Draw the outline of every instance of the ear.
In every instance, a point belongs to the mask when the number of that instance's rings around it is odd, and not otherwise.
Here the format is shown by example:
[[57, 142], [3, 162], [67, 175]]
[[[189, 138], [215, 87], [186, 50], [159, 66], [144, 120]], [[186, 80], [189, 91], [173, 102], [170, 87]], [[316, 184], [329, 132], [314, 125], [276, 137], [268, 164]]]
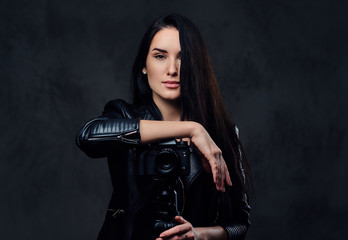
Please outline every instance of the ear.
[[147, 74], [147, 70], [146, 67], [143, 67], [142, 72], [144, 75]]

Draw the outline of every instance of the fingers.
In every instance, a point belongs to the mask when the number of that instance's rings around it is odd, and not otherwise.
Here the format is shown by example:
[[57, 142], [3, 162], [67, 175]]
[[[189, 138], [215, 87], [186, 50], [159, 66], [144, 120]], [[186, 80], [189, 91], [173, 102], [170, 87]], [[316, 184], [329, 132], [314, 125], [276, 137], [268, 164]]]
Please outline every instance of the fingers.
[[229, 173], [228, 168], [225, 162], [224, 166], [226, 175], [226, 183], [230, 186], [232, 186], [232, 183], [231, 178]]
[[166, 239], [176, 235], [182, 235], [187, 232], [191, 230], [192, 230], [192, 225], [188, 222], [182, 217], [180, 216], [176, 216], [174, 220], [181, 224], [172, 228], [161, 233], [159, 237], [162, 238]]
[[213, 158], [209, 161], [211, 169], [212, 170], [214, 183], [216, 184], [216, 189], [219, 191], [225, 192], [225, 182], [228, 186], [232, 186], [232, 182], [230, 176], [227, 165], [226, 164], [221, 153], [222, 152], [215, 154], [214, 158]]
[[176, 240], [180, 239], [187, 240], [193, 240], [195, 239], [195, 235], [194, 230], [192, 225], [182, 217], [180, 216], [176, 216], [174, 220], [181, 224], [168, 230], [160, 234], [159, 238], [155, 239], [158, 240]]
[[219, 157], [219, 168], [218, 177], [219, 175], [218, 179], [220, 186], [220, 190], [224, 192], [225, 192], [224, 179], [225, 181], [225, 174], [224, 161], [221, 154], [217, 157]]
[[222, 173], [221, 168], [221, 161], [220, 154], [218, 153], [214, 156], [215, 158], [213, 164], [213, 172], [215, 172], [214, 182], [215, 182], [217, 190], [222, 191], [223, 191]]
[[180, 234], [182, 235], [177, 235], [172, 237], [166, 238], [156, 238], [156, 240], [194, 240], [195, 238], [195, 237], [194, 233], [190, 232], [191, 233]]
[[[228, 186], [232, 186], [232, 184], [227, 166], [222, 156], [222, 153], [218, 146], [217, 146], [203, 127], [202, 127], [190, 138], [204, 158], [202, 159], [203, 167], [209, 172], [208, 166], [213, 174], [213, 180], [216, 185], [216, 190], [224, 192], [225, 190], [225, 181]], [[209, 166], [205, 163], [209, 163]]]
[[228, 186], [232, 186], [232, 183], [228, 169], [228, 168], [225, 161], [224, 160], [222, 155], [220, 156], [222, 165], [221, 168], [222, 168], [221, 173], [222, 173], [221, 176], [221, 181], [222, 181], [221, 183], [223, 188], [225, 189], [224, 184], [226, 182]]
[[187, 221], [181, 216], [175, 216], [174, 220], [175, 218], [175, 222], [176, 221], [179, 223], [185, 223], [189, 222]]

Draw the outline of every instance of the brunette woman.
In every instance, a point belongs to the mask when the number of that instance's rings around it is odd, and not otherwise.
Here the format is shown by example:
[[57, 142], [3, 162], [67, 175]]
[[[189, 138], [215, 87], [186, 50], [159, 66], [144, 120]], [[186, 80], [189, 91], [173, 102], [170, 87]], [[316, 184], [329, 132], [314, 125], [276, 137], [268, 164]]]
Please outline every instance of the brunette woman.
[[178, 225], [159, 234], [156, 239], [244, 239], [249, 225], [249, 216], [250, 208], [248, 202], [250, 179], [249, 170], [243, 148], [238, 137], [238, 129], [230, 120], [226, 112], [202, 37], [194, 24], [186, 17], [176, 14], [172, 14], [158, 18], [150, 25], [143, 37], [133, 67], [132, 73], [133, 103], [129, 104], [122, 100], [113, 100], [107, 103], [101, 116], [90, 121], [83, 127], [77, 136], [77, 145], [90, 157], [107, 157], [114, 190], [104, 224], [97, 239], [147, 239], [151, 237], [149, 232], [151, 215], [140, 197], [137, 177], [134, 173], [134, 159], [139, 148], [147, 144], [167, 139], [183, 139], [189, 142], [199, 157], [197, 162], [191, 164], [191, 174], [182, 178], [184, 200], [182, 213], [174, 219]]

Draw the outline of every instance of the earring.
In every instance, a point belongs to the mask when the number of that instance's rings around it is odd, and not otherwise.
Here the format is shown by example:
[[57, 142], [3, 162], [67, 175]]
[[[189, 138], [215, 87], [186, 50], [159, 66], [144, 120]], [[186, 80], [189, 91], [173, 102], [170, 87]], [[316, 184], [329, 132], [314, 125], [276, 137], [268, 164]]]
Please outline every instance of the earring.
[[145, 70], [142, 72], [145, 76], [147, 73], [147, 71]]

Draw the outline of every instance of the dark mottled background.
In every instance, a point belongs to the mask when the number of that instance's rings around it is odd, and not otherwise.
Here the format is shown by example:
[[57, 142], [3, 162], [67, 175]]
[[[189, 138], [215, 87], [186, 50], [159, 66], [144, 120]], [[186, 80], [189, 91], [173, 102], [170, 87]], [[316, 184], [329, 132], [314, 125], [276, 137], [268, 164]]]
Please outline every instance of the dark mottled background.
[[197, 24], [207, 44], [227, 108], [240, 128], [253, 171], [255, 194], [253, 201], [252, 224], [247, 239], [345, 239], [348, 215], [347, 174], [347, 95], [348, 60], [347, 1], [270, 0], [180, 1], [128, 1], [102, 0], [97, 1], [39, 0], [2, 0], [0, 4], [0, 43], [1, 71], [0, 99], [1, 107], [0, 130], [0, 239], [60, 239], [95, 239], [102, 222], [111, 191], [107, 165], [104, 159], [89, 159], [75, 146], [74, 137], [83, 123], [99, 114], [107, 100], [117, 98], [130, 99], [129, 84], [131, 66], [142, 34], [155, 17], [167, 12], [177, 12], [188, 16]]

